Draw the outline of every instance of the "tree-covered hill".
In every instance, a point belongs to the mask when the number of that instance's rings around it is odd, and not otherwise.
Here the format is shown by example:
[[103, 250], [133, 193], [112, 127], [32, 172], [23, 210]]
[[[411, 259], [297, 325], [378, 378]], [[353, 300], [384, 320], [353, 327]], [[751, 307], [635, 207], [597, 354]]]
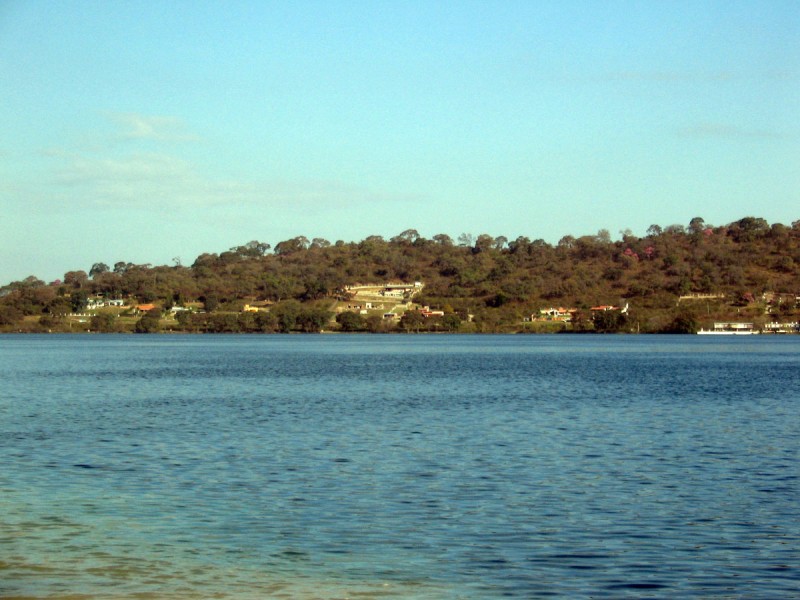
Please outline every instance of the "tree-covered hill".
[[[325, 312], [348, 300], [348, 285], [421, 281], [425, 288], [413, 301], [458, 317], [442, 328], [436, 319], [426, 321], [422, 329], [473, 331], [523, 331], [538, 328], [529, 322], [540, 310], [553, 306], [575, 308], [571, 325], [558, 324], [557, 330], [688, 331], [714, 320], [744, 319], [757, 322], [798, 320], [797, 301], [800, 291], [800, 220], [789, 226], [747, 216], [725, 226], [713, 226], [696, 217], [686, 225], [651, 226], [643, 238], [624, 230], [619, 240], [612, 240], [607, 230], [577, 238], [567, 234], [555, 246], [539, 239], [463, 234], [456, 241], [444, 233], [428, 239], [409, 229], [390, 239], [374, 235], [356, 243], [299, 236], [274, 245], [255, 241], [218, 253], [201, 254], [191, 266], [152, 266], [118, 262], [112, 266], [97, 262], [87, 271], [68, 271], [61, 282], [46, 284], [33, 276], [0, 289], [0, 329], [7, 331], [65, 330], [67, 315], [86, 309], [87, 300], [98, 297], [127, 299], [127, 305], [154, 304], [154, 318], [174, 307], [196, 308], [195, 314], [185, 311], [170, 329], [200, 331], [241, 331], [318, 330], [328, 321]], [[629, 310], [609, 321], [590, 309], [598, 305], [629, 306]], [[383, 330], [393, 327], [364, 318], [361, 329]], [[260, 303], [264, 310], [242, 316], [244, 304]], [[124, 328], [105, 318], [105, 331]], [[104, 324], [95, 318], [92, 327], [103, 330]], [[278, 322], [287, 311], [295, 316]]]

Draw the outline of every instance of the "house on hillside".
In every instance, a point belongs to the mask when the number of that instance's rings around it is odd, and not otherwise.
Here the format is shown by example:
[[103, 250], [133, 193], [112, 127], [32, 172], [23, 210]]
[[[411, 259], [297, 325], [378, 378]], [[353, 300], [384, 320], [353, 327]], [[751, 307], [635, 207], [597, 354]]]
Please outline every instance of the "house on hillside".
[[552, 307], [545, 309], [540, 309], [538, 316], [534, 315], [531, 316], [531, 320], [558, 321], [568, 322], [572, 320], [573, 315], [577, 312], [577, 308]]
[[423, 317], [427, 318], [437, 316], [444, 316], [444, 311], [438, 310], [431, 310], [429, 306], [424, 306], [418, 311]]
[[624, 307], [615, 306], [609, 305], [601, 305], [589, 308], [593, 313], [597, 312], [601, 312], [618, 311], [622, 314], [626, 314], [630, 306], [626, 303]]

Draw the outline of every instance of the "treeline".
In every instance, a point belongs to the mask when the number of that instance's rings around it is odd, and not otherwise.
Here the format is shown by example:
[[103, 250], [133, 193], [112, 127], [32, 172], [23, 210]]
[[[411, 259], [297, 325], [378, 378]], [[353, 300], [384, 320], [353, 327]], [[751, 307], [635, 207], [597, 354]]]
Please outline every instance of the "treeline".
[[[514, 331], [526, 318], [547, 306], [577, 307], [574, 329], [600, 329], [588, 309], [601, 304], [630, 305], [629, 312], [605, 330], [669, 331], [690, 329], [705, 320], [745, 315], [752, 318], [797, 318], [796, 298], [800, 291], [800, 220], [789, 226], [750, 216], [723, 226], [710, 225], [698, 216], [685, 225], [651, 226], [642, 238], [626, 230], [614, 241], [608, 231], [577, 237], [566, 235], [555, 244], [522, 236], [511, 241], [503, 236], [461, 234], [456, 240], [443, 233], [427, 239], [411, 228], [389, 239], [374, 235], [356, 243], [299, 236], [276, 244], [254, 241], [221, 253], [201, 254], [192, 265], [153, 266], [119, 262], [113, 264], [95, 263], [90, 269], [67, 272], [62, 281], [48, 284], [34, 277], [0, 287], [0, 328], [14, 331], [37, 316], [42, 327], [52, 326], [60, 317], [83, 308], [90, 297], [135, 299], [136, 303], [156, 303], [161, 311], [200, 302], [206, 313], [178, 317], [180, 328], [190, 331], [224, 331], [226, 319], [230, 330], [260, 331], [317, 330], [317, 324], [294, 320], [288, 327], [276, 320], [285, 306], [294, 306], [299, 314], [325, 310], [334, 299], [346, 300], [345, 287], [361, 283], [424, 281], [423, 296], [414, 300], [458, 317], [460, 329], [480, 331]], [[275, 303], [270, 312], [246, 317], [235, 316], [246, 302]], [[677, 302], [681, 295], [725, 296], [723, 301]], [[387, 325], [364, 322], [356, 330], [383, 330]], [[454, 330], [452, 317], [446, 327], [440, 319], [434, 330]], [[409, 330], [431, 328], [431, 320]], [[232, 318], [243, 321], [234, 327]]]

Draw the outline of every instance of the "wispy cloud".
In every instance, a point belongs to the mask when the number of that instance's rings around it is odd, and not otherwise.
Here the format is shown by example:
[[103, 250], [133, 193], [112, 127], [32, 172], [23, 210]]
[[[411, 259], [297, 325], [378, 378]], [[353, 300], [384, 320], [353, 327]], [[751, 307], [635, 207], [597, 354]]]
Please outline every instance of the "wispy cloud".
[[678, 130], [678, 134], [682, 137], [702, 139], [707, 138], [711, 138], [735, 140], [775, 140], [787, 138], [786, 134], [772, 131], [757, 129], [750, 129], [728, 124], [720, 123], [706, 122], [683, 128]]
[[711, 83], [728, 82], [740, 78], [735, 73], [726, 71], [712, 72], [705, 72], [657, 71], [644, 71], [633, 70], [629, 71], [622, 71], [610, 72], [603, 78], [612, 82], [651, 83]]
[[772, 83], [793, 82], [800, 79], [800, 74], [792, 70], [772, 71], [759, 71], [747, 72], [732, 70], [644, 70], [633, 69], [625, 70], [602, 72], [584, 79], [576, 78], [576, 82], [581, 81], [592, 83], [628, 84], [632, 85], [643, 84], [703, 85], [746, 84], [753, 82], [768, 82]]
[[143, 140], [167, 142], [182, 142], [197, 141], [201, 138], [192, 132], [181, 119], [173, 116], [155, 116], [136, 113], [108, 113], [106, 117], [120, 128], [116, 136], [121, 139], [134, 140]]
[[198, 208], [223, 207], [246, 210], [267, 207], [271, 210], [295, 212], [322, 211], [379, 204], [413, 202], [419, 199], [376, 191], [335, 181], [317, 180], [263, 180], [241, 181], [210, 178], [187, 160], [164, 153], [138, 153], [115, 157], [66, 152], [62, 150], [49, 150], [48, 155], [58, 161], [52, 183], [76, 198], [76, 201], [96, 207], [135, 208], [141, 210], [163, 210], [165, 206]]
[[72, 156], [69, 162], [59, 173], [60, 182], [75, 184], [94, 182], [121, 181], [162, 181], [180, 179], [185, 179], [190, 173], [189, 165], [184, 161], [175, 157], [161, 154], [135, 154], [122, 158], [101, 158], [76, 155]]
[[96, 206], [117, 207], [135, 206], [140, 209], [163, 209], [165, 205], [182, 206], [213, 205], [246, 201], [251, 192], [248, 187], [231, 182], [214, 181], [202, 176], [190, 162], [168, 154], [158, 153], [137, 153], [116, 157], [61, 153], [55, 155], [61, 163], [55, 170], [54, 184], [66, 188], [79, 189], [82, 200]]
[[305, 214], [391, 203], [407, 204], [421, 199], [356, 186], [341, 181], [305, 179], [283, 180], [254, 177], [227, 178], [210, 173], [194, 156], [190, 159], [175, 142], [201, 140], [179, 118], [148, 116], [136, 113], [113, 113], [104, 116], [119, 129], [110, 136], [91, 132], [92, 143], [67, 147], [46, 149], [42, 153], [51, 161], [49, 185], [58, 196], [84, 207], [163, 211], [167, 207], [200, 209], [219, 207], [247, 211], [266, 209], [275, 213]]

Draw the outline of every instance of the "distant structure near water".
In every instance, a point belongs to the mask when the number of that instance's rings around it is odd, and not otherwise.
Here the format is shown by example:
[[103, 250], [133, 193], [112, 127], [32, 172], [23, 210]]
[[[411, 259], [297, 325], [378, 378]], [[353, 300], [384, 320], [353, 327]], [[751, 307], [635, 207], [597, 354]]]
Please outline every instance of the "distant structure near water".
[[712, 330], [701, 330], [697, 332], [700, 335], [752, 335], [757, 334], [760, 332], [754, 328], [754, 324], [750, 322], [715, 322]]

